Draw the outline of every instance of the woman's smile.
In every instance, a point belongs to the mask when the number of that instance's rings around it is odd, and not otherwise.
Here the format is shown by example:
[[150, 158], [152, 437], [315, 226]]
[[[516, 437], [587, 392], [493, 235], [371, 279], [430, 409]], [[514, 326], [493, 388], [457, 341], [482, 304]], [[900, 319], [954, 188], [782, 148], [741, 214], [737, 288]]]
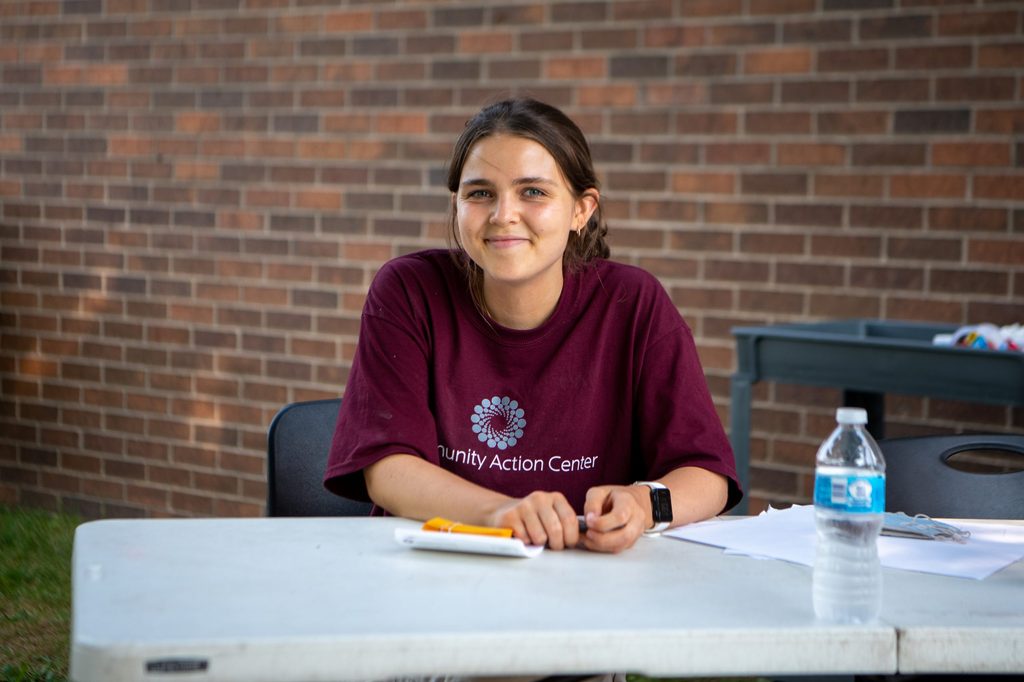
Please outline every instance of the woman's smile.
[[494, 237], [488, 237], [484, 239], [485, 243], [492, 248], [502, 250], [508, 249], [529, 244], [529, 239], [525, 237], [509, 236], [496, 236]]

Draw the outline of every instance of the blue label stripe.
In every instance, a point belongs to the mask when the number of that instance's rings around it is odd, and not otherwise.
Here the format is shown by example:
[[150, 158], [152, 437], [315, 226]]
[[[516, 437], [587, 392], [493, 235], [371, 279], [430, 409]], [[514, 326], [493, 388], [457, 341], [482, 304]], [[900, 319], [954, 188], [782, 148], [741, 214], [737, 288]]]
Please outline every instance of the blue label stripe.
[[854, 513], [883, 513], [885, 508], [885, 477], [877, 475], [837, 475], [817, 474], [815, 479], [814, 504], [818, 507]]

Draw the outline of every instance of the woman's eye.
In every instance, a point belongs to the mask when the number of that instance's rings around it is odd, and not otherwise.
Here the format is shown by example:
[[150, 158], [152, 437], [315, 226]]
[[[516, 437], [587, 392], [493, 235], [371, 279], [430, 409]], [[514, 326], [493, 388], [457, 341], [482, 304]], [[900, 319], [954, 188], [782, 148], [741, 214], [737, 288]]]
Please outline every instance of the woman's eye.
[[486, 190], [479, 189], [477, 190], [473, 190], [466, 193], [465, 198], [470, 199], [477, 199], [486, 198], [490, 195]]
[[528, 197], [534, 198], [541, 197], [545, 196], [545, 194], [541, 189], [531, 187], [524, 190], [524, 194]]

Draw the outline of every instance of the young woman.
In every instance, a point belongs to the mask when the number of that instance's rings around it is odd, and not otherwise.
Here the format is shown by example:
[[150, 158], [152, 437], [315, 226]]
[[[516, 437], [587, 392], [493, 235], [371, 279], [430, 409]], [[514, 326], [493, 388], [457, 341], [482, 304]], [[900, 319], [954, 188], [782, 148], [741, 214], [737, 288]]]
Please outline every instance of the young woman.
[[[657, 279], [642, 270], [609, 261], [599, 189], [587, 142], [578, 127], [558, 109], [527, 98], [489, 105], [470, 120], [455, 145], [448, 170], [454, 250], [432, 250], [396, 258], [378, 271], [365, 302], [360, 336], [325, 475], [326, 488], [347, 497], [372, 500], [380, 511], [416, 519], [441, 516], [470, 524], [511, 527], [516, 537], [557, 550], [577, 546], [610, 553], [625, 550], [644, 533], [707, 518], [733, 507], [741, 497], [732, 452], [710, 398], [690, 331]], [[585, 516], [586, 531], [580, 529], [577, 515]]]

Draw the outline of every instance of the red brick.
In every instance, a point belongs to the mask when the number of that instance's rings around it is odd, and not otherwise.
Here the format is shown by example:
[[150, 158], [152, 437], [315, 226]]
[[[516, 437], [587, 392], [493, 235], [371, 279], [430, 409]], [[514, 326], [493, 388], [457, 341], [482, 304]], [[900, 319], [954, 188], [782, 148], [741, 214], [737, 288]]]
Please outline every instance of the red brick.
[[955, 35], [989, 35], [1016, 34], [1020, 19], [1018, 12], [1006, 11], [991, 11], [989, 12], [960, 12], [945, 14], [938, 17], [937, 31], [940, 36]]
[[43, 471], [40, 475], [40, 486], [56, 492], [67, 492], [76, 493], [81, 492], [82, 484], [82, 480], [77, 477]]
[[941, 70], [970, 68], [972, 64], [972, 49], [970, 45], [929, 45], [925, 47], [913, 47], [897, 49], [895, 55], [896, 68], [912, 70], [929, 69], [941, 69]]
[[711, 103], [719, 105], [764, 104], [773, 102], [775, 98], [775, 85], [770, 82], [742, 82], [738, 83], [726, 82], [713, 82], [709, 87], [709, 98]]
[[789, 74], [807, 73], [811, 70], [812, 62], [812, 50], [804, 48], [775, 48], [770, 50], [750, 51], [744, 55], [743, 64], [744, 73], [756, 75]]
[[668, 84], [652, 83], [646, 86], [646, 99], [652, 106], [661, 106], [666, 105], [677, 106], [703, 104], [707, 101], [707, 86], [702, 83], [674, 83]]
[[931, 275], [931, 283], [930, 287], [932, 291], [956, 294], [981, 294], [1004, 295], [1008, 293], [1009, 278], [1005, 272], [958, 269], [947, 269], [933, 268]]
[[798, 262], [779, 262], [776, 266], [775, 278], [778, 283], [787, 285], [841, 287], [845, 282], [845, 268], [840, 265], [833, 265]]
[[[734, 54], [724, 53], [704, 53], [688, 52], [676, 56], [674, 62], [674, 71], [676, 76], [683, 77], [695, 77], [728, 76], [733, 75], [737, 72], [738, 56]], [[683, 44], [703, 43], [702, 33], [700, 38], [689, 39], [683, 38]]]
[[1007, 143], [963, 142], [935, 142], [932, 146], [932, 163], [939, 166], [966, 166], [970, 167], [987, 166], [1009, 166], [1012, 162], [1012, 147]]
[[1024, 200], [1024, 176], [1018, 175], [1004, 175], [1000, 176], [984, 175], [974, 175], [973, 180], [973, 195], [978, 198], [1012, 200]]
[[923, 223], [923, 212], [921, 208], [913, 206], [865, 205], [855, 205], [850, 208], [849, 217], [850, 224], [854, 226], [875, 228], [920, 229]]
[[734, 173], [723, 172], [719, 173], [696, 172], [674, 173], [671, 178], [671, 186], [673, 191], [686, 194], [733, 194], [736, 190], [736, 177]]
[[1007, 109], [987, 110], [983, 109], [976, 112], [975, 116], [976, 120], [975, 127], [978, 132], [993, 133], [1019, 133], [1024, 132], [1024, 109]]
[[887, 290], [896, 289], [920, 290], [924, 287], [925, 273], [921, 268], [877, 266], [857, 266], [851, 267], [850, 274], [850, 284], [855, 287]]
[[[798, 14], [813, 13], [817, 3], [813, 0], [751, 0], [750, 5], [750, 14]], [[841, 35], [845, 37], [845, 33]]]
[[744, 165], [765, 164], [769, 163], [771, 156], [771, 148], [769, 144], [753, 143], [716, 143], [706, 145], [706, 163], [711, 164], [740, 164]]
[[964, 198], [967, 190], [967, 177], [960, 175], [944, 175], [932, 174], [926, 175], [915, 174], [911, 175], [894, 175], [890, 177], [890, 194], [896, 198]]
[[959, 232], [978, 232], [982, 231], [1006, 233], [1009, 226], [1008, 212], [1004, 209], [965, 207], [935, 207], [928, 210], [929, 230], [947, 230]]
[[548, 59], [544, 67], [544, 74], [545, 78], [557, 80], [562, 79], [591, 79], [607, 77], [607, 61], [602, 57], [558, 57]]
[[778, 144], [777, 151], [779, 164], [784, 166], [805, 165], [818, 167], [844, 164], [846, 159], [846, 146], [831, 144], [804, 144], [795, 143], [791, 144]]
[[463, 54], [509, 53], [513, 51], [514, 42], [512, 33], [508, 31], [467, 31], [459, 34], [457, 38], [457, 51]]
[[765, 312], [779, 314], [797, 315], [803, 313], [805, 308], [805, 294], [801, 293], [775, 292], [760, 290], [740, 290], [739, 310], [752, 310], [761, 313]]
[[893, 236], [888, 239], [887, 254], [891, 259], [900, 260], [914, 260], [927, 262], [960, 261], [963, 251], [961, 239], [938, 239], [911, 237], [906, 238]]
[[758, 262], [746, 260], [730, 260], [710, 259], [705, 262], [705, 277], [709, 280], [724, 280], [738, 282], [768, 282], [770, 269], [768, 262]]
[[708, 32], [709, 44], [726, 46], [768, 44], [774, 42], [775, 36], [775, 26], [767, 22], [753, 23], [723, 25], [713, 25]]
[[605, 85], [581, 86], [578, 90], [580, 104], [584, 106], [631, 106], [636, 105], [638, 97], [636, 85]]
[[971, 238], [968, 242], [968, 261], [974, 263], [1005, 264], [1009, 266], [1020, 267], [1024, 262], [1024, 242], [1018, 239], [1014, 240], [1000, 240]]
[[740, 189], [742, 194], [747, 195], [752, 194], [791, 195], [804, 195], [807, 191], [807, 175], [802, 173], [743, 173], [740, 178]]
[[926, 101], [929, 97], [929, 84], [927, 80], [906, 78], [902, 79], [891, 78], [885, 79], [858, 81], [856, 85], [856, 101], [875, 102], [915, 102]]
[[295, 204], [298, 208], [324, 210], [339, 210], [342, 205], [342, 197], [340, 192], [333, 191], [313, 190], [303, 190], [295, 193]]
[[817, 63], [818, 71], [823, 73], [834, 72], [860, 72], [884, 70], [889, 69], [889, 53], [888, 49], [872, 48], [860, 48], [854, 49], [842, 48], [840, 49], [823, 49], [819, 52]]
[[655, 229], [641, 229], [630, 228], [626, 229], [620, 229], [609, 235], [609, 242], [612, 248], [642, 248], [662, 248], [664, 243], [665, 235], [664, 231]]
[[705, 41], [705, 31], [703, 26], [683, 26], [672, 24], [660, 24], [642, 26], [642, 41], [644, 46], [651, 48], [674, 48], [680, 45], [696, 46], [703, 45]]
[[191, 516], [195, 515], [204, 516], [212, 515], [213, 511], [214, 500], [209, 497], [187, 493], [171, 491], [171, 507], [172, 511], [183, 513]]
[[373, 12], [362, 10], [352, 10], [350, 11], [338, 11], [329, 13], [322, 18], [322, 26], [328, 32], [338, 32], [344, 34], [351, 32], [368, 31], [373, 30]]
[[752, 232], [740, 234], [739, 248], [741, 252], [757, 255], [774, 254], [800, 254], [805, 252], [806, 246], [806, 236], [801, 234], [773, 232]]
[[705, 211], [705, 220], [710, 223], [766, 223], [768, 218], [768, 209], [765, 204], [747, 203], [707, 202], [704, 207]]
[[886, 312], [894, 319], [900, 319], [930, 322], [943, 322], [958, 323], [965, 318], [964, 305], [961, 301], [937, 300], [921, 297], [910, 297], [902, 295], [896, 295], [887, 297]]
[[828, 226], [837, 227], [842, 223], [843, 210], [841, 206], [829, 204], [812, 204], [778, 203], [775, 208], [774, 223], [782, 225], [824, 227]]
[[790, 112], [754, 111], [747, 113], [744, 119], [744, 130], [750, 134], [809, 134], [811, 130], [812, 120], [809, 112]]
[[852, 164], [858, 166], [919, 166], [924, 164], [926, 159], [926, 148], [923, 144], [903, 143], [863, 143], [852, 146]]
[[1018, 68], [1024, 65], [1024, 42], [987, 45], [983, 44], [978, 46], [978, 66], [983, 69], [994, 68]]
[[935, 90], [935, 98], [940, 101], [955, 101], [978, 102], [994, 100], [1004, 100], [1011, 101], [1015, 99], [1016, 83], [1014, 77], [985, 77], [974, 75], [969, 77], [941, 78], [937, 79]]

